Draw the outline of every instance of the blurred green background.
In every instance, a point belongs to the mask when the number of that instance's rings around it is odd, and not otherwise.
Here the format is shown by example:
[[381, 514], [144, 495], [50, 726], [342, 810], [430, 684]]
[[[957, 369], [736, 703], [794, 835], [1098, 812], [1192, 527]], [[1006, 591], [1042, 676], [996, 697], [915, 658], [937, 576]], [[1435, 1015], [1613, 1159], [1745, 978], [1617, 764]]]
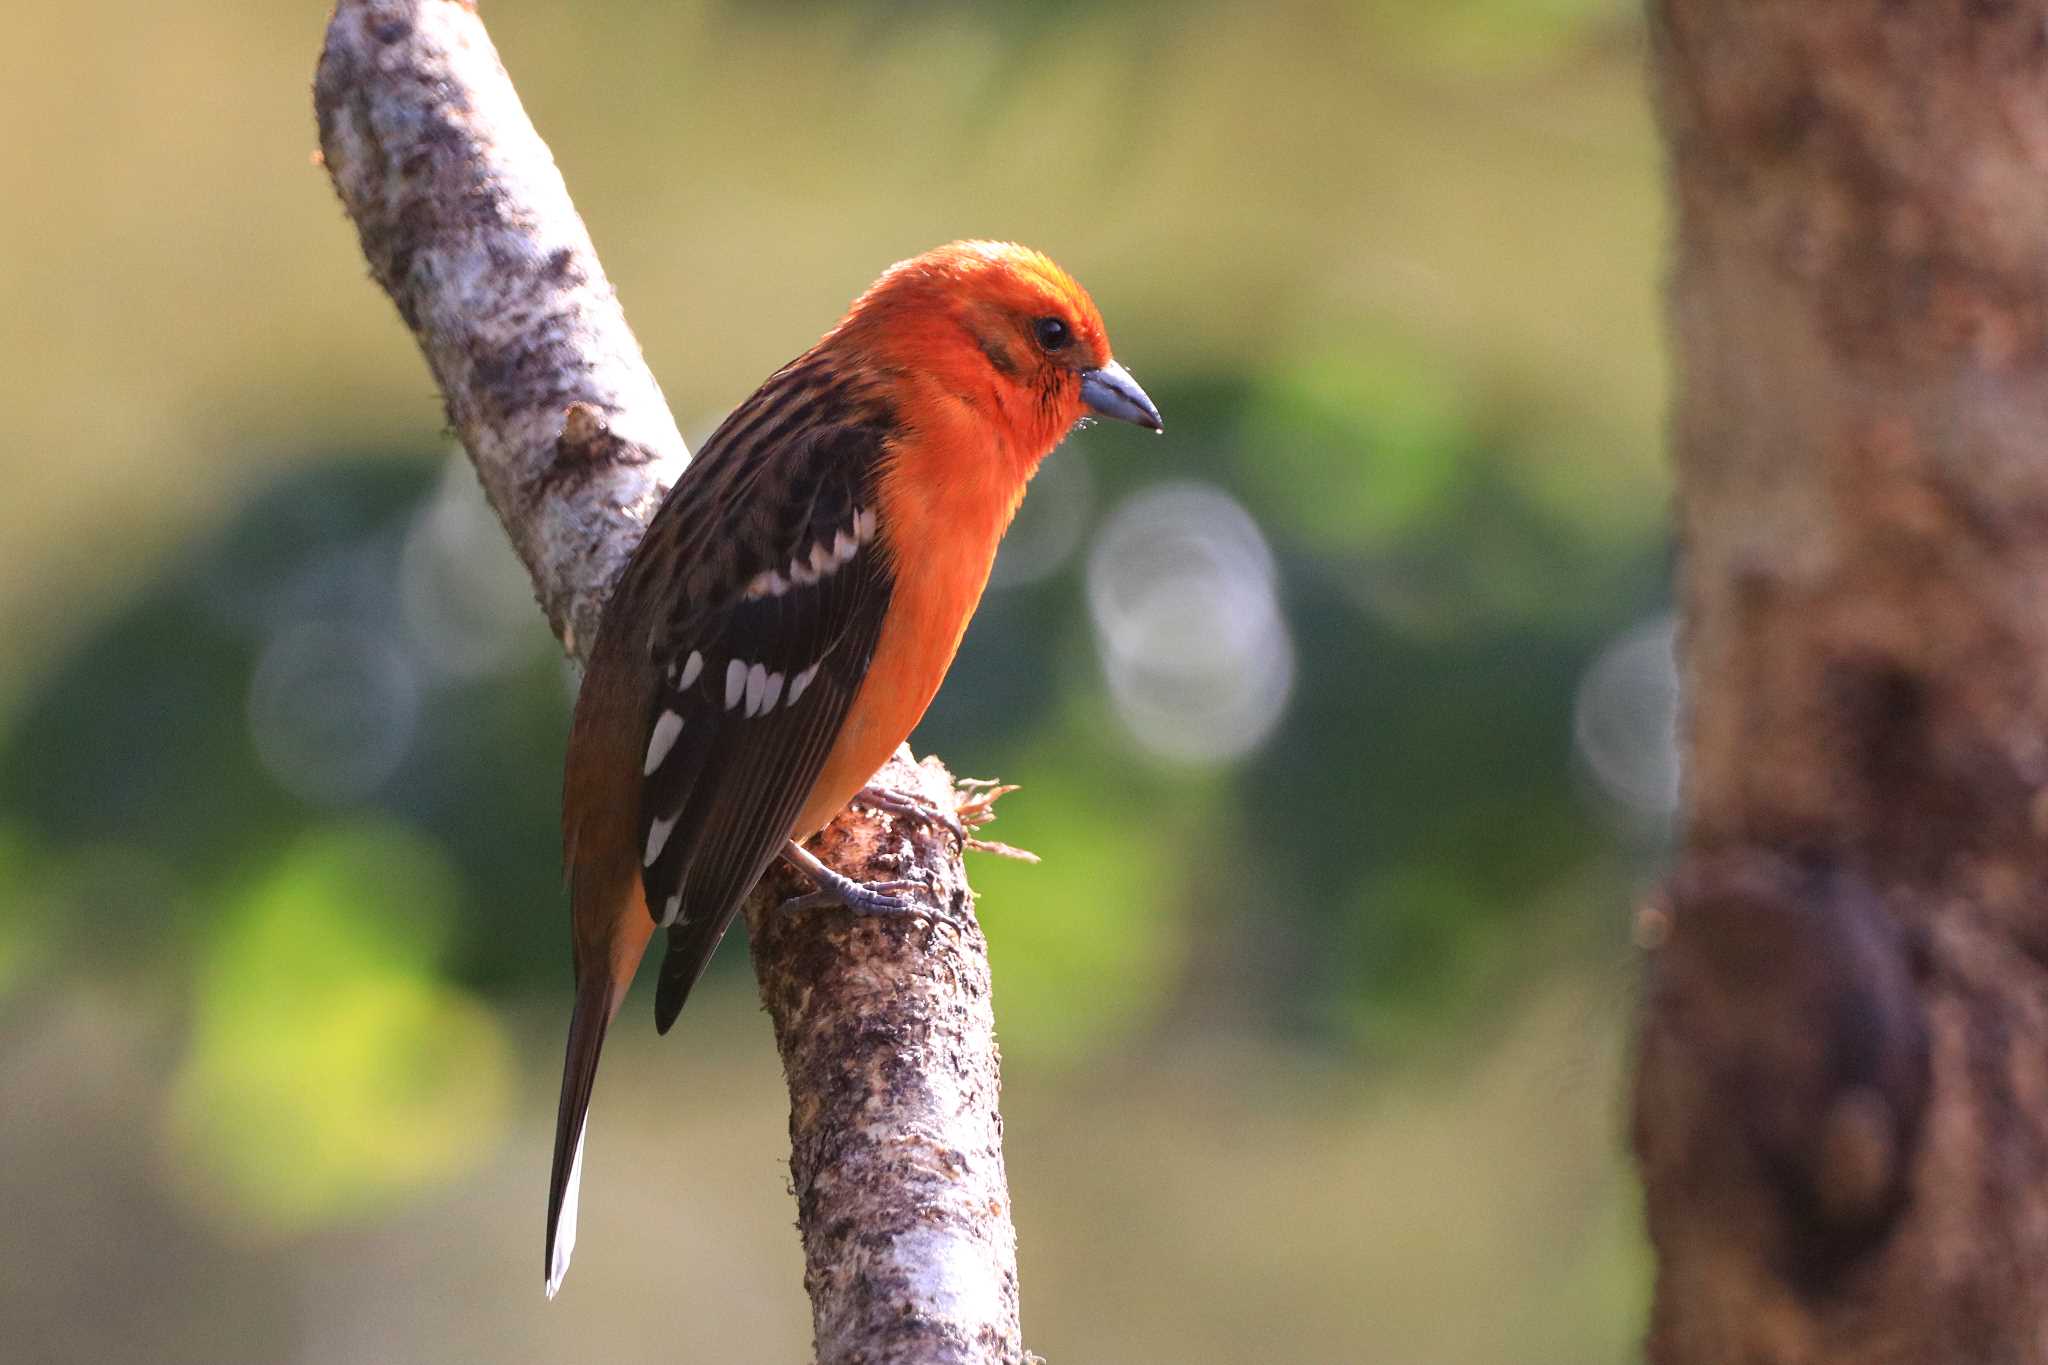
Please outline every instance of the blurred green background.
[[[993, 832], [1046, 861], [973, 863], [994, 954], [1027, 1342], [1060, 1362], [1608, 1362], [1634, 1355], [1650, 1268], [1623, 1151], [1632, 900], [1655, 873], [1675, 797], [1656, 285], [1662, 221], [1634, 10], [1605, 0], [1399, 0], [1259, 6], [491, 2], [485, 15], [692, 441], [892, 261], [954, 236], [1009, 236], [1050, 250], [1090, 286], [1169, 434], [1092, 427], [1048, 462], [948, 686], [915, 741], [965, 773], [1021, 781]], [[569, 977], [554, 811], [572, 680], [445, 430], [433, 386], [314, 163], [309, 84], [325, 13], [310, 5], [170, 7], [117, 2], [17, 13], [0, 81], [0, 333], [11, 383], [0, 615], [0, 1333], [17, 1361], [796, 1360], [809, 1341], [784, 1165], [786, 1112], [773, 1045], [736, 942], [669, 1040], [630, 1001], [597, 1095], [576, 1271], [553, 1306], [540, 1296], [540, 1219]]]

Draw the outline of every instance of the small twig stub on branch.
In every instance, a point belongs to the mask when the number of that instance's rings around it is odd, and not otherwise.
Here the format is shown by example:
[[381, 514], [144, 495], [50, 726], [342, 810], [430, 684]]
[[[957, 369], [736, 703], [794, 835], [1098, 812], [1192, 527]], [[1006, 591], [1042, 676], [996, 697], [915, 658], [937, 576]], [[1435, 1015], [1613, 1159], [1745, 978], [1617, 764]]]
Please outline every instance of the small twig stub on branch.
[[[786, 869], [773, 873], [747, 905], [756, 972], [793, 1093], [791, 1166], [813, 1301], [835, 1305], [817, 1320], [820, 1360], [927, 1362], [1014, 1361], [1020, 1356], [1015, 1250], [1001, 1140], [1000, 1081], [986, 948], [953, 835], [915, 816], [847, 817], [827, 827], [816, 846], [828, 863], [865, 881], [915, 880], [919, 911], [909, 915], [781, 914], [774, 907], [808, 887]], [[915, 765], [905, 749], [878, 776], [883, 785], [944, 810], [956, 800], [951, 777], [934, 758]], [[911, 1120], [901, 1125], [874, 1122], [877, 1109]], [[940, 1332], [927, 1316], [937, 1310], [947, 1319]]]
[[531, 124], [476, 14], [453, 0], [351, 0], [335, 9], [314, 88], [323, 161], [358, 233], [372, 271], [417, 339], [487, 493], [534, 578], [539, 599], [559, 638], [580, 658], [594, 639], [602, 603], [648, 517], [687, 459], [685, 444], [638, 347], [550, 153]]

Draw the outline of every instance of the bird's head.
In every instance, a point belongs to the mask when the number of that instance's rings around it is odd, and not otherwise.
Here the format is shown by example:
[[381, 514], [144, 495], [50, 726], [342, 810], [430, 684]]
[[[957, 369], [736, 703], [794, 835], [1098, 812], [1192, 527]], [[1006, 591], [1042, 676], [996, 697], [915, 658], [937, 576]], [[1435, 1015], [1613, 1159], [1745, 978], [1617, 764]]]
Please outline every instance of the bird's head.
[[1101, 316], [1087, 292], [1060, 266], [1040, 252], [1010, 243], [962, 240], [892, 266], [856, 303], [843, 327], [869, 332], [894, 364], [930, 375], [971, 406], [993, 401], [1005, 419], [1029, 429], [1029, 443], [1040, 456], [1089, 412], [1161, 431], [1160, 414], [1142, 388], [1113, 357]]

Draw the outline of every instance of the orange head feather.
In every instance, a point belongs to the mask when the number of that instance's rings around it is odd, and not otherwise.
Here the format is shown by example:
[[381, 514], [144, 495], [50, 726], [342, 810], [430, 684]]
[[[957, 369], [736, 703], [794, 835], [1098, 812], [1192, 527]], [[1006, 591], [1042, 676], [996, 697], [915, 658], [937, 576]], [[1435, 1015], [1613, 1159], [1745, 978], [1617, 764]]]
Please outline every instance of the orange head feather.
[[1156, 428], [1160, 419], [1140, 389], [1113, 360], [1102, 317], [1086, 290], [1047, 255], [1013, 243], [960, 240], [891, 266], [855, 303], [819, 349], [846, 352], [925, 389], [908, 415], [912, 426], [941, 417], [935, 407], [976, 422], [1002, 442], [1018, 483], [1089, 409]]

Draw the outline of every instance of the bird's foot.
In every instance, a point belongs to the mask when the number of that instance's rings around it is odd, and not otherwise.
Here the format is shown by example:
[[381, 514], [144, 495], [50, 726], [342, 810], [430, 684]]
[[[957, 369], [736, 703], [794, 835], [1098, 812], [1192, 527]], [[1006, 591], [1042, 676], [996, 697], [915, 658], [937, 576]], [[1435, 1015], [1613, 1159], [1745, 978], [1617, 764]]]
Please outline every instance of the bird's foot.
[[810, 893], [785, 900], [778, 908], [782, 912], [794, 912], [817, 908], [843, 908], [860, 915], [901, 913], [913, 909], [913, 902], [904, 893], [920, 889], [922, 883], [906, 880], [862, 883], [833, 870], [799, 844], [791, 840], [784, 848], [784, 855], [816, 884], [817, 889]]
[[970, 837], [959, 815], [908, 795], [882, 787], [869, 785], [856, 794], [855, 801], [890, 814], [923, 822], [947, 830], [964, 848]]

